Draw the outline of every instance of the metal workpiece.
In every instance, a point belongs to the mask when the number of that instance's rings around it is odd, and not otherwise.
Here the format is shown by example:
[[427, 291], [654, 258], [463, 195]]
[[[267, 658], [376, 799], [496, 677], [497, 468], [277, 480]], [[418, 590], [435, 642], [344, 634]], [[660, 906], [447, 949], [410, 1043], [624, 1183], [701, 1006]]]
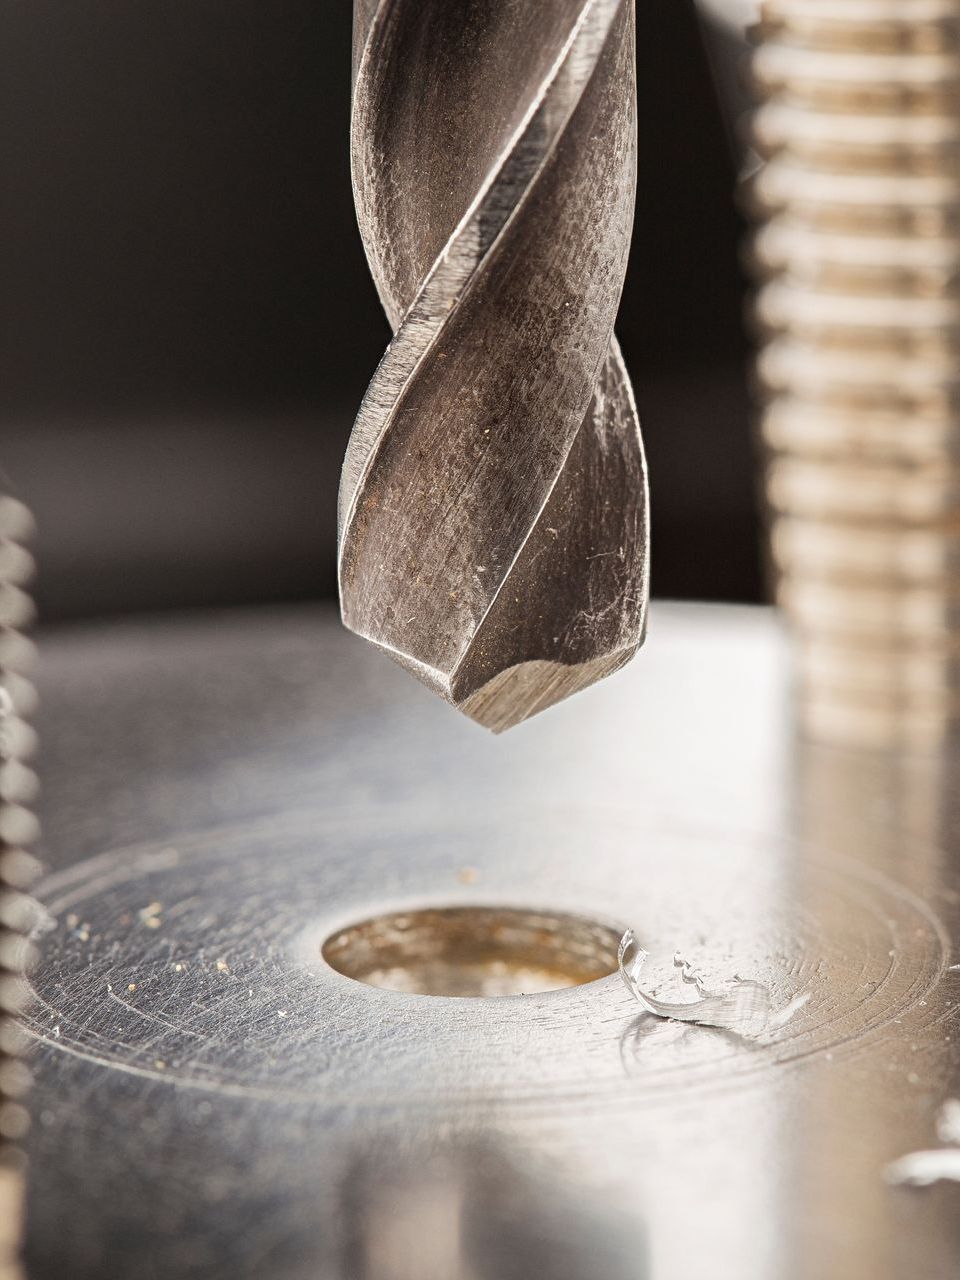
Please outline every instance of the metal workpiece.
[[765, 480], [777, 594], [797, 639], [801, 714], [809, 731], [822, 738], [885, 746], [904, 741], [931, 746], [955, 732], [960, 704], [957, 670], [960, 569], [956, 550], [960, 487], [960, 387], [956, 361], [960, 346], [960, 4], [955, 0], [851, 0], [832, 6], [811, 0], [764, 0], [753, 67], [760, 98], [751, 136], [763, 163], [748, 184], [762, 221], [751, 252], [760, 280], [754, 309], [760, 337], [761, 430], [768, 450]]
[[[343, 631], [332, 609], [291, 609], [93, 624], [44, 637], [40, 678], [48, 874], [36, 891], [55, 925], [42, 935], [26, 1023], [33, 1071], [27, 1259], [31, 1280], [622, 1280], [943, 1280], [959, 1272], [960, 1186], [890, 1186], [887, 1172], [907, 1155], [944, 1146], [936, 1118], [960, 1092], [960, 798], [956, 755], [863, 752], [797, 741], [789, 727], [790, 656], [770, 610], [653, 606], [658, 644], [614, 681], [497, 740], [480, 733]], [[664, 1020], [644, 1011], [616, 973], [618, 939], [630, 927], [647, 953], [643, 980], [660, 999], [678, 1000], [676, 952], [714, 986], [735, 976], [767, 988], [775, 1017], [760, 1035]]]
[[559, 0], [544, 6], [517, 1], [358, 0], [355, 14], [352, 165], [357, 213], [368, 261], [394, 336], [363, 401], [344, 461], [339, 504], [339, 580], [343, 620], [471, 718], [496, 731], [508, 728], [624, 665], [642, 641], [648, 588], [648, 527], [645, 465], [632, 389], [613, 332], [629, 250], [636, 182], [635, 50], [633, 0]]

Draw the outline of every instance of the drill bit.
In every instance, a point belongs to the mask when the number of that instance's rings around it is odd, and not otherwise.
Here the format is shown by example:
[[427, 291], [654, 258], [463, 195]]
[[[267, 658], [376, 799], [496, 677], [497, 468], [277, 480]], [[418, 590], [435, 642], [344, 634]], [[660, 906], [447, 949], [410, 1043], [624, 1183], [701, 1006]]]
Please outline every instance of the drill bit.
[[344, 623], [397, 660], [457, 708], [495, 732], [508, 728], [624, 665], [643, 641], [648, 590], [648, 524], [645, 462], [633, 394], [613, 332], [629, 251], [636, 182], [634, 0], [463, 0], [356, 0], [351, 155], [357, 215], [368, 261], [394, 336], [364, 398], [346, 453], [339, 502], [339, 583]]
[[24, 998], [23, 975], [33, 950], [25, 935], [36, 924], [34, 903], [24, 892], [36, 874], [37, 862], [27, 850], [36, 838], [39, 827], [29, 806], [36, 794], [37, 778], [24, 761], [32, 752], [33, 736], [26, 719], [35, 704], [35, 690], [24, 674], [32, 662], [33, 648], [22, 632], [32, 616], [32, 602], [22, 586], [32, 575], [33, 561], [23, 544], [32, 532], [32, 519], [26, 508], [15, 499], [0, 496], [0, 1280], [15, 1280], [22, 1275], [18, 1260], [23, 1188], [23, 1156], [18, 1144], [26, 1131], [29, 1117], [21, 1101], [30, 1077], [19, 1057], [24, 1035], [14, 1020]]

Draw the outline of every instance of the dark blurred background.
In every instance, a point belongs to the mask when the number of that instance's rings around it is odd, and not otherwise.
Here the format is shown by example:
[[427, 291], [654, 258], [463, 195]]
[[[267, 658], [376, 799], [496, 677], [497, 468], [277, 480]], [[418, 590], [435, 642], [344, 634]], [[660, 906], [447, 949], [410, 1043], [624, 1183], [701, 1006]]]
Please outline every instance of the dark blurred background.
[[[33, 505], [40, 525], [40, 604], [47, 620], [148, 608], [305, 598], [335, 593], [335, 499], [341, 455], [354, 413], [388, 338], [354, 223], [348, 165], [351, 0], [2, 0], [0, 38], [0, 459], [14, 491]], [[758, 534], [742, 320], [744, 285], [737, 256], [743, 231], [734, 205], [735, 163], [691, 0], [643, 0], [638, 6], [640, 177], [634, 248], [618, 330], [637, 393], [649, 458], [653, 501], [655, 594], [750, 601], [760, 597]]]

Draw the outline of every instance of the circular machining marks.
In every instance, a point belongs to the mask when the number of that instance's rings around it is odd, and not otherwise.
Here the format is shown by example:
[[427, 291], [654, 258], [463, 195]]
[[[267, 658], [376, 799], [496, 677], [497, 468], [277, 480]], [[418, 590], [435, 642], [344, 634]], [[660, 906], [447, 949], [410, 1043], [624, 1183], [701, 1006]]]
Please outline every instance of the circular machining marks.
[[[195, 1088], [336, 1106], [441, 1108], [483, 1103], [548, 1107], [648, 1104], [680, 1091], [735, 1082], [746, 1073], [864, 1041], [918, 1004], [942, 975], [946, 956], [944, 928], [918, 897], [871, 869], [779, 838], [725, 831], [643, 828], [634, 814], [589, 814], [579, 807], [535, 821], [526, 813], [431, 822], [400, 809], [378, 816], [304, 813], [186, 836], [168, 845], [138, 846], [101, 855], [46, 880], [38, 894], [56, 922], [42, 940], [42, 959], [31, 979], [35, 999], [25, 1018], [29, 1030], [49, 1047], [112, 1067]], [[767, 983], [785, 1020], [758, 1040], [746, 1041], [721, 1031], [663, 1022], [643, 1013], [615, 975], [562, 990], [489, 998], [423, 995], [381, 989], [334, 971], [321, 954], [325, 940], [358, 921], [383, 913], [467, 908], [568, 914], [613, 931], [632, 926], [649, 952], [651, 981], [662, 990], [677, 979], [672, 957], [678, 949], [710, 979], [738, 975]]]

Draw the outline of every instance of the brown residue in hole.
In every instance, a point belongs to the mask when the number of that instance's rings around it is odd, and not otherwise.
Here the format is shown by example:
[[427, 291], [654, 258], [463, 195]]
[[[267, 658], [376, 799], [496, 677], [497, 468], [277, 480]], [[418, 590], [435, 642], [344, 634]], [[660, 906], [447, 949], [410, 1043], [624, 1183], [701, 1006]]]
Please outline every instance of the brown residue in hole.
[[321, 952], [330, 966], [345, 976], [386, 990], [441, 996], [500, 996], [548, 992], [585, 984], [616, 972], [619, 931], [582, 917], [562, 913], [487, 906], [406, 910], [370, 919], [337, 931], [324, 942]]

